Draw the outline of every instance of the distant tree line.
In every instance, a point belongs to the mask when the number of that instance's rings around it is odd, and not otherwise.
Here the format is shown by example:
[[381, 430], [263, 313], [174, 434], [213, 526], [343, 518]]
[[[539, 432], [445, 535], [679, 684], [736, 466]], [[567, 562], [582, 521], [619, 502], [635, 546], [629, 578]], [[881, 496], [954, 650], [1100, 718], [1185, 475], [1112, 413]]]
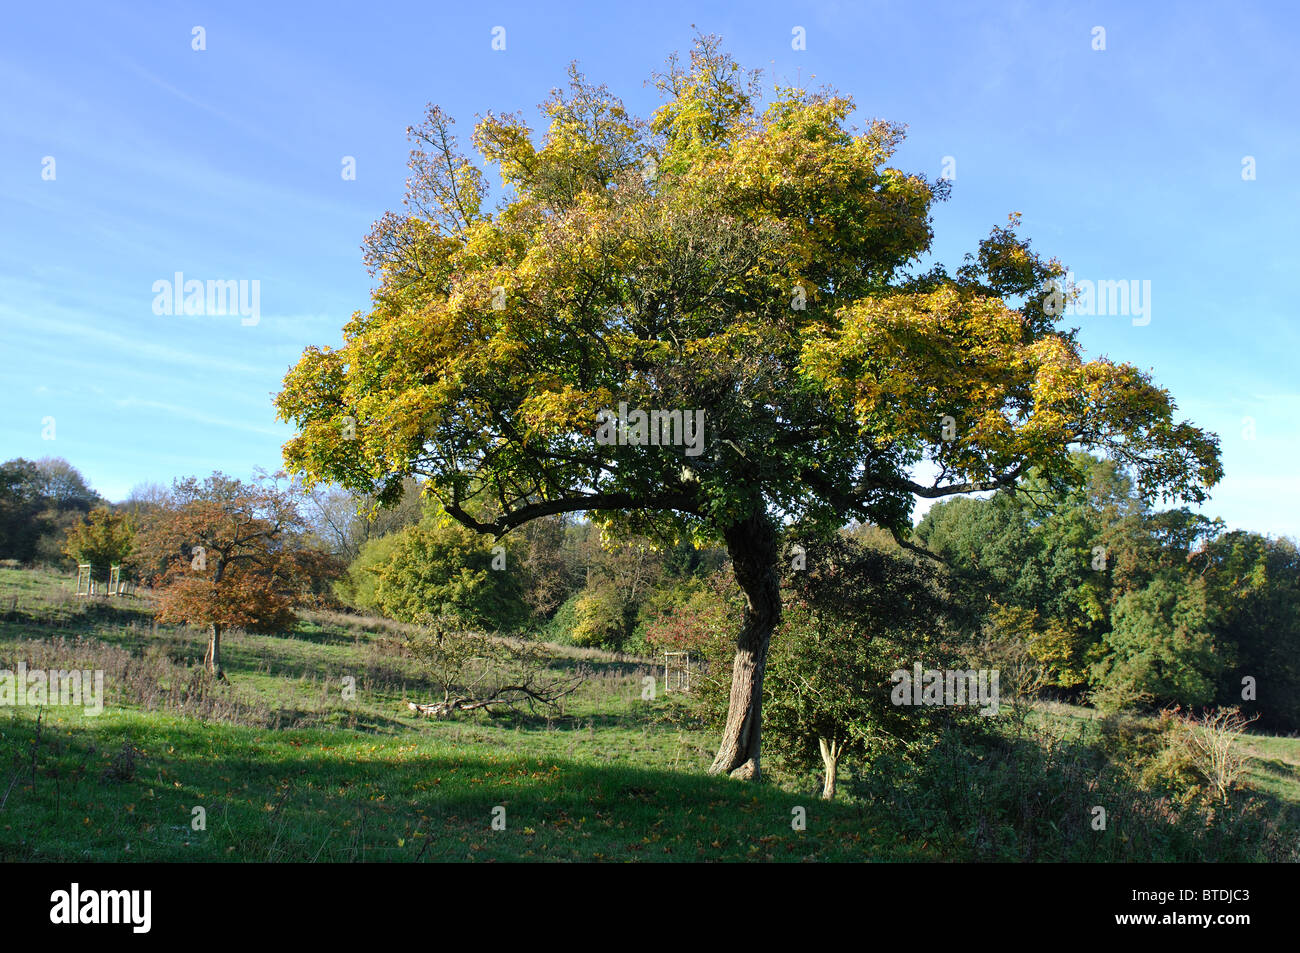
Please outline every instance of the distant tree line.
[[0, 558], [17, 560], [24, 563], [40, 562], [56, 564], [64, 560], [63, 550], [67, 530], [94, 508], [105, 504], [103, 498], [90, 487], [77, 469], [61, 458], [49, 457], [36, 461], [16, 457], [0, 465]]
[[981, 600], [992, 624], [1021, 641], [1046, 670], [1046, 685], [1073, 699], [1089, 698], [1103, 708], [1118, 709], [1135, 705], [1236, 706], [1260, 717], [1258, 726], [1279, 730], [1300, 730], [1300, 558], [1295, 541], [1234, 529], [1185, 508], [1157, 512], [1143, 504], [1127, 475], [1112, 463], [1079, 455], [1089, 479], [1077, 491], [1057, 491], [1032, 478], [1016, 492], [1001, 491], [987, 499], [965, 498], [942, 502], [927, 513], [916, 531], [927, 547], [950, 563], [965, 590]]

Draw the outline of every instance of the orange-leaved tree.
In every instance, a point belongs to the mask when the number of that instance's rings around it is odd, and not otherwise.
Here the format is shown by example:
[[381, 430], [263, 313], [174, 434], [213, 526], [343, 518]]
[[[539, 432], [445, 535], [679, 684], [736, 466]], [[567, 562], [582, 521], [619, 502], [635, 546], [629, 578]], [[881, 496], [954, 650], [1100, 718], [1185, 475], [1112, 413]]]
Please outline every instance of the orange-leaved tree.
[[151, 513], [136, 540], [138, 559], [157, 593], [160, 620], [208, 627], [209, 642], [204, 662], [207, 670], [221, 677], [221, 635], [225, 629], [236, 628], [256, 632], [276, 631], [294, 623], [293, 603], [303, 584], [299, 552], [302, 528], [297, 493], [276, 478], [260, 477], [249, 483], [217, 473], [201, 481], [191, 478], [176, 481], [170, 502]]
[[746, 603], [736, 642], [728, 717], [712, 771], [759, 776], [762, 684], [770, 637], [781, 619], [778, 564], [786, 540], [812, 541], [855, 518], [907, 534], [916, 499], [1010, 487], [1031, 470], [1060, 483], [1077, 480], [1071, 449], [1097, 449], [1134, 469], [1141, 489], [1199, 500], [1221, 475], [1216, 437], [1178, 420], [1171, 397], [1133, 365], [1083, 358], [1073, 331], [1056, 327], [1054, 289], [1065, 268], [1034, 253], [1012, 226], [996, 228], [958, 270], [918, 267], [932, 240], [930, 207], [949, 187], [891, 164], [903, 128], [877, 119], [855, 129], [848, 96], [777, 85], [763, 104], [756, 74], [743, 71], [712, 37], [700, 37], [687, 63], [673, 57], [654, 81], [665, 102], [648, 121], [632, 116], [616, 96], [577, 73], [542, 106], [550, 127], [537, 137], [518, 114], [487, 114], [474, 129], [473, 144], [503, 178], [503, 200], [489, 209], [484, 173], [458, 149], [450, 117], [435, 106], [415, 129], [405, 209], [380, 218], [366, 242], [366, 260], [379, 280], [369, 310], [352, 316], [340, 348], [308, 348], [276, 398], [279, 414], [300, 429], [284, 448], [290, 470], [396, 501], [404, 478], [420, 475], [448, 514], [474, 529], [500, 536], [535, 518], [566, 512], [591, 512], [610, 530], [725, 544]]

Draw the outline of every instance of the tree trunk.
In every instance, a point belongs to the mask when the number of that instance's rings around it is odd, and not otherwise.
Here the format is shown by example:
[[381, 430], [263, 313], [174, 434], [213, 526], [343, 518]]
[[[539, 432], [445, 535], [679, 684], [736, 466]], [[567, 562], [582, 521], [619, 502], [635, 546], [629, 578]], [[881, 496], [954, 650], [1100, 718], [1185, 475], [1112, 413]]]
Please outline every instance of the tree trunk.
[[825, 738], [819, 738], [818, 742], [821, 755], [824, 765], [824, 783], [822, 795], [823, 800], [830, 801], [835, 797], [836, 789], [838, 762], [842, 749], [842, 745], [838, 745], [833, 741], [828, 742]]
[[212, 623], [210, 629], [210, 642], [204, 660], [207, 671], [219, 678], [223, 677], [220, 660], [220, 639], [222, 628], [218, 623]]
[[746, 598], [743, 622], [738, 638], [730, 692], [728, 715], [719, 749], [709, 773], [755, 780], [760, 778], [762, 684], [771, 634], [781, 620], [781, 610], [778, 565], [779, 552], [776, 533], [765, 513], [759, 510], [755, 515], [726, 529], [723, 534], [738, 583]]

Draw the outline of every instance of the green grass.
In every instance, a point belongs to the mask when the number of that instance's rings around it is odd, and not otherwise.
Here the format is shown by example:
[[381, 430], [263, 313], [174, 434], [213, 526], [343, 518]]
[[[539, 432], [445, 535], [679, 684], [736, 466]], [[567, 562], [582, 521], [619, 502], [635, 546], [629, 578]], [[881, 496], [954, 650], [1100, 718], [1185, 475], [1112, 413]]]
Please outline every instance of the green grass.
[[[308, 612], [295, 631], [273, 636], [236, 633], [224, 638], [223, 663], [235, 691], [255, 705], [284, 714], [283, 722], [312, 718], [328, 727], [269, 730], [111, 704], [99, 717], [66, 708], [45, 709], [39, 726], [31, 708], [0, 709], [0, 799], [0, 860], [223, 860], [227, 861], [454, 860], [846, 860], [926, 858], [925, 848], [900, 842], [882, 820], [868, 822], [859, 806], [818, 802], [811, 781], [802, 792], [772, 784], [746, 785], [707, 776], [714, 738], [690, 725], [670, 699], [641, 700], [644, 664], [589, 650], [553, 646], [555, 668], [588, 667], [590, 677], [557, 715], [478, 714], [451, 721], [427, 719], [407, 711], [407, 700], [427, 700], [417, 668], [389, 658], [387, 671], [374, 673], [375, 644], [400, 625]], [[160, 642], [177, 661], [198, 662], [205, 646], [203, 633], [153, 624], [144, 600], [77, 600], [64, 580], [34, 571], [0, 569], [0, 660], [17, 657], [28, 640], [78, 635], [137, 654]], [[206, 809], [206, 831], [192, 830], [193, 808]], [[806, 830], [791, 829], [794, 807], [806, 809]], [[343, 701], [344, 677], [356, 678], [356, 700]], [[496, 807], [505, 807], [505, 831], [491, 827]], [[133, 771], [123, 771], [123, 750], [135, 751]], [[16, 596], [18, 609], [4, 616]]]
[[[70, 581], [44, 572], [0, 568], [0, 669], [58, 638], [84, 640], [57, 647], [71, 658], [150, 660], [163, 688], [152, 710], [114, 696], [99, 717], [66, 707], [0, 710], [0, 860], [91, 861], [778, 860], [969, 860], [963, 841], [921, 837], [884, 801], [821, 803], [817, 777], [777, 773], [758, 786], [706, 775], [716, 738], [698, 727], [672, 697], [641, 700], [645, 662], [585, 649], [550, 646], [553, 669], [585, 668], [588, 678], [557, 714], [476, 714], [438, 721], [411, 714], [405, 703], [432, 697], [417, 664], [380, 649], [402, 625], [329, 613], [307, 613], [293, 631], [274, 635], [232, 634], [223, 639], [227, 686], [222, 707], [182, 712], [165, 707], [204, 652], [203, 633], [155, 624], [145, 599], [77, 600]], [[1277, 803], [1300, 804], [1300, 739], [1250, 736], [1252, 787]], [[1063, 726], [1092, 719], [1088, 710], [1046, 705], [1036, 715]], [[791, 828], [796, 807], [806, 812], [806, 830]], [[194, 830], [195, 807], [206, 811], [206, 830]], [[356, 698], [342, 697], [347, 677], [355, 678]], [[497, 807], [505, 808], [505, 830], [492, 826]]]
[[1243, 744], [1251, 758], [1247, 771], [1247, 781], [1253, 788], [1287, 802], [1300, 804], [1300, 739], [1293, 737], [1281, 737], [1261, 735], [1250, 735]]
[[[537, 735], [451, 726], [444, 732], [385, 737], [341, 730], [266, 731], [138, 712], [112, 711], [94, 719], [56, 716], [43, 726], [36, 782], [22, 772], [6, 811], [0, 814], [0, 858], [8, 860], [237, 860], [241, 861], [476, 860], [861, 860], [887, 855], [892, 859], [927, 856], [921, 847], [892, 842], [850, 805], [825, 806], [771, 786], [744, 786], [659, 764], [651, 750], [613, 760], [605, 756], [619, 734], [594, 730], [588, 737], [542, 743]], [[9, 749], [29, 749], [35, 738], [34, 719], [12, 715], [0, 726], [0, 744]], [[138, 751], [133, 778], [112, 769], [125, 744]], [[795, 832], [790, 825], [793, 806], [807, 807], [807, 831]], [[206, 809], [206, 831], [191, 829], [196, 805]], [[505, 831], [491, 827], [496, 807], [505, 808]]]

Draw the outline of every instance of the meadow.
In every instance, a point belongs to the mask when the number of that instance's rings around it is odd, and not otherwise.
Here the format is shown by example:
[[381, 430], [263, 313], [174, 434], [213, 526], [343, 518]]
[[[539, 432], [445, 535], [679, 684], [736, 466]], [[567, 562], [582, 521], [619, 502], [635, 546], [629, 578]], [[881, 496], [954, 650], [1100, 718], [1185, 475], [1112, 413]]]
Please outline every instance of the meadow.
[[[646, 679], [663, 674], [652, 660], [560, 645], [545, 645], [552, 669], [582, 674], [581, 686], [554, 711], [471, 712], [439, 720], [412, 713], [407, 702], [431, 700], [419, 663], [392, 650], [405, 625], [367, 616], [305, 611], [294, 629], [273, 635], [231, 634], [223, 657], [227, 679], [215, 682], [201, 671], [205, 633], [156, 623], [147, 595], [109, 599], [77, 598], [70, 578], [44, 570], [0, 568], [0, 668], [103, 669], [107, 698], [99, 716], [69, 706], [0, 708], [0, 859], [30, 861], [784, 861], [1293, 859], [1300, 812], [1300, 739], [1248, 735], [1249, 770], [1230, 825], [1193, 825], [1168, 796], [1109, 791], [1112, 823], [1099, 832], [1087, 823], [1100, 722], [1089, 709], [1043, 702], [1033, 709], [1034, 739], [995, 737], [987, 757], [932, 757], [920, 771], [873, 763], [870, 777], [848, 777], [842, 800], [819, 801], [819, 778], [773, 764], [764, 783], [750, 784], [706, 775], [716, 742], [677, 693], [646, 697]], [[1033, 746], [1033, 757], [1007, 759], [999, 746]]]

